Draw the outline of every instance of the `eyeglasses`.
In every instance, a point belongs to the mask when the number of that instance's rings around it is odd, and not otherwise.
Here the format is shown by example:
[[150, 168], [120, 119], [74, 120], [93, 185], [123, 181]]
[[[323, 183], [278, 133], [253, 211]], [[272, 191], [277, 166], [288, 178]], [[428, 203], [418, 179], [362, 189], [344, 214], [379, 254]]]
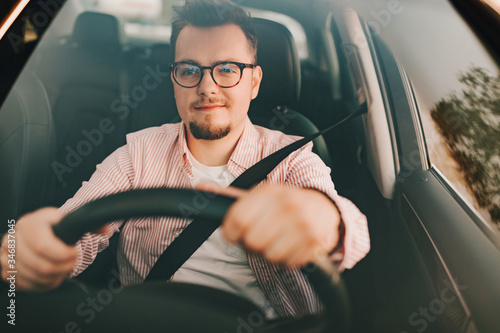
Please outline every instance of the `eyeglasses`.
[[241, 80], [244, 68], [253, 68], [257, 65], [234, 62], [219, 62], [212, 66], [200, 66], [194, 63], [188, 62], [174, 62], [170, 68], [173, 73], [173, 76], [176, 83], [185, 88], [191, 88], [200, 84], [204, 74], [204, 70], [209, 69], [212, 78], [217, 85], [223, 88], [230, 88], [236, 86]]

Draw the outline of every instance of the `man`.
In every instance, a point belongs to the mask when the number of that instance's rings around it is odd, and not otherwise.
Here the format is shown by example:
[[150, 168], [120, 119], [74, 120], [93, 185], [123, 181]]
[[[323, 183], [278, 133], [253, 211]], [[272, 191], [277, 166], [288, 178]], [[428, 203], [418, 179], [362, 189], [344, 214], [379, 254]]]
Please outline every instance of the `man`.
[[[175, 98], [182, 122], [143, 130], [127, 136], [127, 143], [105, 159], [88, 182], [61, 208], [45, 208], [25, 216], [17, 222], [17, 288], [40, 290], [55, 288], [69, 274], [76, 275], [83, 271], [108, 244], [109, 237], [121, 227], [123, 221], [114, 222], [101, 234], [88, 234], [74, 247], [65, 245], [53, 235], [51, 226], [61, 220], [65, 213], [99, 197], [126, 190], [156, 187], [196, 187], [239, 197], [228, 212], [221, 226], [175, 274], [172, 280], [202, 284], [240, 294], [254, 302], [271, 318], [303, 315], [319, 312], [321, 307], [309, 284], [298, 268], [320, 256], [330, 255], [342, 269], [350, 268], [369, 251], [369, 239], [365, 218], [349, 200], [337, 196], [329, 175], [330, 171], [311, 150], [311, 144], [293, 153], [268, 175], [267, 182], [250, 191], [226, 188], [235, 178], [261, 159], [297, 139], [277, 132], [252, 125], [247, 116], [250, 103], [257, 95], [263, 75], [261, 68], [256, 65], [256, 37], [247, 13], [227, 0], [195, 0], [179, 9], [173, 22], [171, 44], [175, 58], [171, 74], [174, 85]], [[141, 283], [157, 259], [189, 221], [177, 218], [143, 218], [128, 221], [121, 230], [118, 257], [120, 276], [124, 285]], [[7, 250], [4, 241], [1, 259], [2, 277], [6, 279]], [[208, 185], [207, 181], [218, 184], [220, 188]]]

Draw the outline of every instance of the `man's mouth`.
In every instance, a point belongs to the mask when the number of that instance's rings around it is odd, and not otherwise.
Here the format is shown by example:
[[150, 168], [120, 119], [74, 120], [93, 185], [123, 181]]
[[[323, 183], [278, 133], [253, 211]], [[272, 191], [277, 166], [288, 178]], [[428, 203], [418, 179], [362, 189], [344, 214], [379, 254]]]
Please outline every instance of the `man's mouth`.
[[195, 110], [202, 111], [207, 111], [216, 110], [214, 109], [225, 107], [225, 105], [223, 104], [206, 104], [204, 105], [199, 105], [195, 107], [194, 106]]

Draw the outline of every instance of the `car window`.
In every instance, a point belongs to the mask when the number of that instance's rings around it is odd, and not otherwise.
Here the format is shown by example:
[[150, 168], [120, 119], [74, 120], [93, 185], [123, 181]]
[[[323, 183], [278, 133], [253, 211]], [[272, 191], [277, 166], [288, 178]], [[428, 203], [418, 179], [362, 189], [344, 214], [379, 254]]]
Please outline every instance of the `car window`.
[[183, 3], [175, 0], [162, 1], [158, 0], [131, 1], [121, 0], [81, 0], [86, 10], [100, 12], [112, 15], [118, 17], [122, 21], [127, 38], [134, 39], [143, 39], [161, 41], [169, 41], [170, 37], [170, 26], [169, 24], [172, 13], [172, 6]]
[[351, 3], [366, 21], [376, 35], [380, 36], [390, 47], [409, 74], [416, 97], [431, 166], [440, 172], [452, 191], [455, 191], [485, 219], [498, 227], [500, 223], [500, 115], [500, 78], [498, 66], [470, 28], [446, 0], [390, 1], [375, 1], [367, 5], [357, 1]]
[[[120, 18], [124, 24], [124, 29], [128, 38], [149, 39], [155, 39], [159, 41], [169, 41], [171, 32], [170, 27], [170, 22], [172, 15], [172, 9], [177, 6], [181, 6], [185, 2], [178, 0], [148, 0], [138, 1], [116, 0], [80, 0], [86, 10], [97, 11], [113, 15]], [[297, 45], [298, 52], [301, 59], [306, 59], [308, 55], [306, 39], [306, 35], [302, 26], [297, 21], [286, 15], [280, 13], [252, 8], [246, 7], [244, 8], [250, 12], [252, 17], [256, 17], [263, 18], [278, 22], [287, 27], [293, 36]]]

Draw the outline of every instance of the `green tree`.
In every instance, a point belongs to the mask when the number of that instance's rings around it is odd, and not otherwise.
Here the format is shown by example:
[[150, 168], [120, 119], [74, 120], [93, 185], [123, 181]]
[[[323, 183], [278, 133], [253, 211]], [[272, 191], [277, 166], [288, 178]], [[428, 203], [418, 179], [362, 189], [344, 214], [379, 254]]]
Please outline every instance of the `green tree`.
[[479, 206], [486, 209], [489, 213], [493, 222], [500, 226], [500, 74], [495, 77], [482, 68], [472, 67], [467, 72], [459, 74], [459, 80], [465, 87], [458, 93], [453, 93], [438, 102], [431, 111], [432, 118], [436, 122], [441, 133], [445, 139], [452, 156], [458, 163], [467, 185], [473, 194]]

